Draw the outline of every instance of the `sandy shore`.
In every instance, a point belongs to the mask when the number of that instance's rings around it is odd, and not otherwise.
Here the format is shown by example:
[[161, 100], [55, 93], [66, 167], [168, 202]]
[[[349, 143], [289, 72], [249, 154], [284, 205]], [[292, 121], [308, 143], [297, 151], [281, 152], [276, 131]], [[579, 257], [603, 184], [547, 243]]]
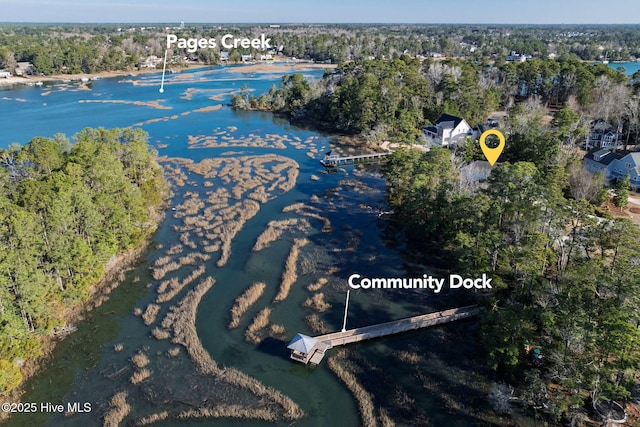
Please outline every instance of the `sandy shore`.
[[[46, 76], [13, 77], [0, 79], [0, 87], [5, 86], [27, 84], [33, 84], [39, 82], [72, 81], [92, 80], [98, 78], [120, 77], [162, 72], [161, 68], [147, 69], [120, 71], [108, 71], [91, 74], [82, 73], [80, 74], [63, 74]], [[338, 64], [319, 64], [303, 62], [275, 62], [271, 63], [254, 63], [246, 65], [229, 67], [229, 71], [240, 73], [278, 73], [290, 71], [295, 72], [316, 69], [336, 68]], [[184, 69], [205, 67], [208, 65], [200, 64], [192, 64]]]
[[25, 84], [32, 84], [37, 82], [68, 81], [81, 81], [84, 79], [92, 80], [98, 78], [105, 78], [127, 76], [131, 76], [150, 73], [157, 73], [163, 71], [160, 69], [143, 69], [141, 70], [119, 71], [108, 71], [91, 74], [81, 73], [83, 74], [63, 74], [46, 76], [13, 77], [0, 79], [0, 86], [5, 86]]

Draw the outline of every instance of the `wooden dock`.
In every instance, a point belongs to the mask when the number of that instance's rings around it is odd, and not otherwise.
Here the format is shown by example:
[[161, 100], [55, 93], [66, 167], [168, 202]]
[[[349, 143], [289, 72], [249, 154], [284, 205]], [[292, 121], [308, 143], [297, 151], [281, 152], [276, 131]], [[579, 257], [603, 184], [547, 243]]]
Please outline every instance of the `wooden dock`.
[[[291, 359], [305, 363], [319, 364], [323, 358], [326, 351], [336, 346], [348, 344], [374, 338], [400, 333], [411, 330], [437, 325], [475, 316], [482, 312], [478, 306], [474, 305], [426, 314], [359, 328], [351, 329], [344, 332], [336, 332], [314, 337], [310, 337], [298, 334], [288, 347], [292, 350]], [[295, 342], [304, 340], [307, 347], [303, 348], [294, 344]]]
[[329, 155], [324, 157], [320, 162], [323, 166], [329, 168], [359, 164], [370, 163], [376, 162], [386, 156], [390, 155], [392, 152], [386, 152], [380, 153], [369, 154], [350, 156], [345, 156]]

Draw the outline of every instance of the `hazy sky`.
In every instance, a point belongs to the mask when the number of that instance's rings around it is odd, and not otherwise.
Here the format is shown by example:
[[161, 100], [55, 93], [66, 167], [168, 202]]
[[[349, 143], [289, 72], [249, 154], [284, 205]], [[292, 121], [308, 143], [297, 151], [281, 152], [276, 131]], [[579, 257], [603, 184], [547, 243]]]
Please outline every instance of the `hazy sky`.
[[349, 22], [360, 23], [527, 23], [533, 24], [581, 23], [610, 24], [625, 23], [640, 24], [640, 5], [638, 0], [493, 0], [489, 1], [467, 0], [253, 0], [227, 0], [223, 1], [195, 0], [0, 0], [0, 22], [110, 22], [117, 23], [140, 22], [202, 22], [221, 23], [225, 22], [294, 23], [308, 22], [337, 23]]

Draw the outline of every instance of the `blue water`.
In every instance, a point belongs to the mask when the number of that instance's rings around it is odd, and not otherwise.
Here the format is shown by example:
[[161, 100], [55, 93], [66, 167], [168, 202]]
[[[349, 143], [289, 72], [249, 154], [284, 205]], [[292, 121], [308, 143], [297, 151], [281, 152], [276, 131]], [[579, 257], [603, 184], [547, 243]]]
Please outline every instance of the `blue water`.
[[[134, 77], [118, 77], [87, 82], [47, 83], [37, 88], [21, 85], [0, 88], [0, 121], [2, 128], [0, 135], [0, 147], [6, 147], [13, 143], [25, 144], [34, 136], [51, 136], [56, 133], [64, 133], [69, 137], [86, 127], [125, 127], [151, 120], [178, 115], [212, 105], [224, 106], [220, 111], [205, 113], [195, 113], [165, 122], [147, 124], [140, 126], [152, 135], [152, 141], [165, 143], [169, 140], [185, 136], [185, 129], [192, 135], [212, 131], [208, 124], [212, 122], [244, 125], [251, 121], [244, 115], [238, 115], [225, 105], [230, 101], [229, 93], [238, 90], [244, 85], [248, 85], [257, 93], [266, 92], [273, 84], [277, 85], [281, 74], [246, 74], [231, 72], [229, 67], [196, 69], [167, 75], [163, 94], [159, 93], [161, 74], [151, 74]], [[133, 102], [155, 102], [168, 109], [158, 109], [150, 106], [134, 105]], [[322, 77], [322, 69], [302, 73], [311, 78]], [[184, 99], [185, 93], [190, 88], [198, 89], [191, 100]], [[212, 100], [208, 98], [221, 94], [220, 100]], [[126, 101], [130, 104], [112, 103], [108, 101]], [[177, 152], [172, 149], [163, 154], [173, 155]]]
[[619, 67], [623, 67], [625, 70], [626, 74], [630, 76], [634, 74], [636, 72], [640, 70], [640, 61], [635, 61], [637, 62], [611, 62], [608, 64], [611, 68], [615, 70]]

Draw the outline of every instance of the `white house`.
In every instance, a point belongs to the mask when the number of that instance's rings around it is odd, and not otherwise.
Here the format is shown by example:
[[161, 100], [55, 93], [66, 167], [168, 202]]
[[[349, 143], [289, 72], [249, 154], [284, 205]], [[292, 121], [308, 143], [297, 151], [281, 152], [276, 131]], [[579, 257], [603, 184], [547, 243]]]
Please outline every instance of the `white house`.
[[447, 147], [453, 145], [464, 142], [464, 140], [470, 132], [471, 128], [467, 122], [463, 119], [458, 117], [446, 114], [442, 114], [438, 119], [433, 126], [428, 126], [423, 129], [427, 140], [431, 144], [443, 147]]
[[0, 78], [8, 78], [12, 77], [12, 74], [8, 71], [4, 70], [0, 70]]
[[527, 58], [527, 55], [516, 53], [518, 52], [512, 51], [510, 55], [509, 55], [505, 58], [507, 62], [526, 62]]
[[146, 58], [144, 62], [139, 63], [138, 66], [140, 68], [150, 68], [154, 69], [160, 64], [164, 61], [163, 60], [154, 55], [151, 55]]

